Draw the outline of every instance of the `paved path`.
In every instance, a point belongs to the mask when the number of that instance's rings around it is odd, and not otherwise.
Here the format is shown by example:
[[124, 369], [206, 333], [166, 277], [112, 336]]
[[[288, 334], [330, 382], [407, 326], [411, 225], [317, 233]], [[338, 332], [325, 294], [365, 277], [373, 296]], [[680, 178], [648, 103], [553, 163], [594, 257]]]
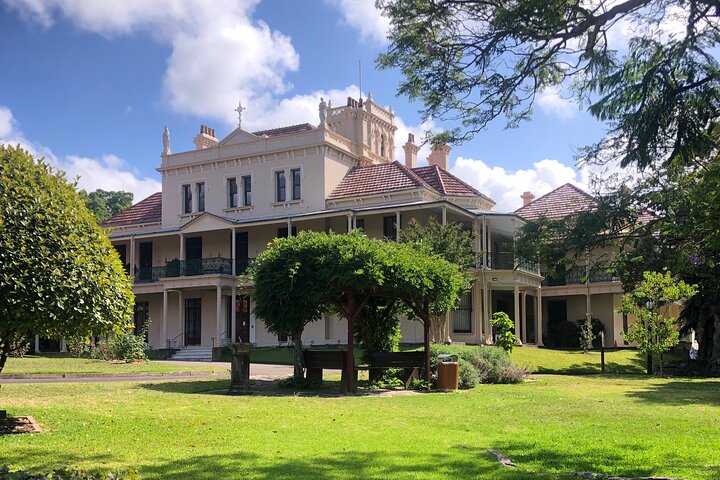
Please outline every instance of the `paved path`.
[[[215, 374], [199, 372], [186, 375], [161, 375], [157, 374], [115, 375], [61, 378], [63, 377], [43, 378], [0, 379], [0, 384], [15, 384], [60, 383], [79, 383], [112, 382], [124, 381], [128, 382], [145, 381], [153, 381], [194, 380], [215, 378], [220, 379], [229, 378], [229, 371]], [[293, 374], [293, 366], [281, 365], [251, 364], [251, 379], [258, 380], [276, 380]], [[207, 366], [208, 370], [219, 370], [225, 368], [230, 369], [230, 362], [203, 362], [181, 361], [169, 361], [165, 362], [185, 366]]]

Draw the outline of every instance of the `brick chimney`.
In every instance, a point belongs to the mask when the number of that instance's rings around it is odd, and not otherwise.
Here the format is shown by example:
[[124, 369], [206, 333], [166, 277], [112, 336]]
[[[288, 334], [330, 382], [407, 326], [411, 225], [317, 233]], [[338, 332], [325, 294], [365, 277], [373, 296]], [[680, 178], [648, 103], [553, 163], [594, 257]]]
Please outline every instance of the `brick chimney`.
[[449, 167], [449, 154], [451, 150], [450, 146], [446, 144], [441, 144], [443, 145], [433, 146], [431, 153], [427, 159], [429, 164], [438, 166], [447, 171]]
[[405, 166], [412, 169], [417, 167], [417, 154], [420, 148], [415, 144], [414, 139], [414, 134], [408, 132], [408, 139], [406, 143], [403, 147], [405, 154]]
[[215, 129], [209, 127], [205, 125], [201, 125], [200, 132], [193, 140], [196, 147], [196, 150], [200, 150], [214, 147], [218, 144], [218, 140], [215, 136]]
[[525, 191], [521, 196], [521, 197], [523, 201], [523, 206], [526, 206], [532, 202], [532, 200], [536, 197], [529, 191]]

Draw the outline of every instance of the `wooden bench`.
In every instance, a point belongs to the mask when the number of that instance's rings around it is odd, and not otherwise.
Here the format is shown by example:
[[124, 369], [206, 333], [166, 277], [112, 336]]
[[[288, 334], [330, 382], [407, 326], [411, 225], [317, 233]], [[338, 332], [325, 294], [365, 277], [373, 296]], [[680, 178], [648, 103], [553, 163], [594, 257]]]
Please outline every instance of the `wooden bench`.
[[378, 370], [382, 370], [391, 368], [404, 370], [401, 378], [406, 389], [409, 388], [413, 379], [419, 379], [419, 369], [425, 365], [425, 353], [422, 351], [413, 351], [409, 352], [375, 352], [370, 355], [370, 365], [366, 367], [360, 367], [361, 369]]
[[346, 351], [340, 350], [304, 350], [303, 355], [306, 372], [306, 379], [311, 380], [322, 381], [323, 377], [323, 369], [330, 369], [341, 370], [342, 374], [342, 381], [344, 381]]

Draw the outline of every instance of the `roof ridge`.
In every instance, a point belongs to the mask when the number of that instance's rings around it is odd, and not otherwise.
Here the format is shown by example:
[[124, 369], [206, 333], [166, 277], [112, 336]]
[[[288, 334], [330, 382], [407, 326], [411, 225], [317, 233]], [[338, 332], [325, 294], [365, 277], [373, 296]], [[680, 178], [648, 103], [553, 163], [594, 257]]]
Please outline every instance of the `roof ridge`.
[[443, 180], [442, 176], [441, 167], [437, 165], [433, 165], [435, 173], [437, 174], [438, 178], [442, 191], [441, 193], [444, 195], [447, 195], [447, 189]]
[[553, 194], [562, 188], [567, 187], [571, 187], [571, 188], [592, 200], [593, 202], [597, 203], [597, 199], [588, 193], [576, 186], [569, 182], [559, 186], [547, 193], [537, 198], [536, 198], [526, 205], [524, 205], [515, 210], [514, 212], [518, 212], [523, 209]]
[[396, 164], [400, 169], [404, 173], [413, 180], [419, 185], [434, 191], [435, 189], [411, 169], [402, 164], [398, 160], [394, 160], [391, 164]]

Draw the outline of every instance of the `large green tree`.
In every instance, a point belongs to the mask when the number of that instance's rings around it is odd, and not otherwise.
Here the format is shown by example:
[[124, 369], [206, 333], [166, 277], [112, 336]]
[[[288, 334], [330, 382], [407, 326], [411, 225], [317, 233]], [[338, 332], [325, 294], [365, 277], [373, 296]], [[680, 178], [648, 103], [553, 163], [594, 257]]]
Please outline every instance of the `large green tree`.
[[[614, 267], [629, 292], [642, 280], [642, 272], [669, 269], [686, 282], [699, 285], [699, 293], [689, 301], [682, 319], [684, 328], [694, 328], [700, 341], [699, 359], [720, 372], [720, 221], [714, 212], [720, 211], [718, 140], [720, 136], [720, 70], [716, 55], [720, 41], [719, 18], [720, 4], [715, 0], [599, 0], [594, 2], [558, 0], [501, 1], [445, 0], [378, 0], [378, 4], [391, 21], [389, 49], [378, 59], [380, 66], [400, 69], [405, 76], [399, 91], [423, 102], [426, 116], [456, 122], [449, 131], [434, 135], [432, 142], [467, 140], [498, 118], [505, 118], [510, 128], [531, 117], [535, 96], [550, 88], [568, 92], [608, 127], [604, 138], [580, 151], [580, 160], [590, 165], [616, 161], [633, 171], [597, 185], [598, 204], [596, 209], [559, 220], [544, 219], [526, 224], [517, 249], [520, 255], [550, 265], [569, 251], [584, 259], [586, 251], [599, 247], [608, 252], [619, 251], [620, 255], [607, 255], [594, 263], [596, 268]], [[626, 48], [612, 50], [608, 38], [626, 37]]]
[[[388, 299], [388, 303], [400, 302], [429, 329], [429, 315], [446, 311], [456, 303], [465, 279], [460, 267], [441, 258], [415, 249], [412, 245], [371, 239], [359, 232], [342, 235], [320, 232], [301, 232], [298, 236], [277, 240], [257, 258], [253, 272], [255, 287], [255, 312], [265, 323], [271, 332], [291, 334], [296, 347], [295, 366], [295, 377], [302, 376], [302, 333], [306, 325], [328, 312], [335, 313], [348, 321], [348, 347], [354, 344], [354, 323], [367, 304], [375, 299]], [[352, 348], [348, 348], [347, 369], [351, 380], [353, 365]]]
[[89, 210], [95, 214], [98, 222], [102, 222], [119, 212], [128, 208], [132, 205], [133, 197], [133, 193], [122, 191], [108, 191], [99, 189], [89, 193], [84, 190], [79, 191], [80, 196], [84, 199]]
[[133, 295], [130, 281], [115, 250], [72, 184], [67, 182], [63, 173], [55, 170], [41, 159], [35, 159], [21, 148], [0, 145], [0, 319], [0, 372], [4, 367], [9, 351], [19, 344], [26, 343], [32, 335], [55, 337], [86, 336], [113, 331], [128, 325], [132, 316]]
[[[473, 243], [477, 236], [476, 232], [463, 228], [462, 224], [453, 222], [443, 225], [431, 216], [425, 226], [413, 220], [400, 233], [400, 241], [411, 244], [417, 249], [431, 254], [440, 256], [446, 260], [459, 266], [464, 274], [465, 282], [460, 293], [465, 293], [471, 288], [472, 282], [471, 269], [477, 266], [477, 255], [473, 250]], [[441, 312], [431, 316], [431, 337], [434, 342], [441, 342], [445, 341], [444, 335], [447, 312]]]

